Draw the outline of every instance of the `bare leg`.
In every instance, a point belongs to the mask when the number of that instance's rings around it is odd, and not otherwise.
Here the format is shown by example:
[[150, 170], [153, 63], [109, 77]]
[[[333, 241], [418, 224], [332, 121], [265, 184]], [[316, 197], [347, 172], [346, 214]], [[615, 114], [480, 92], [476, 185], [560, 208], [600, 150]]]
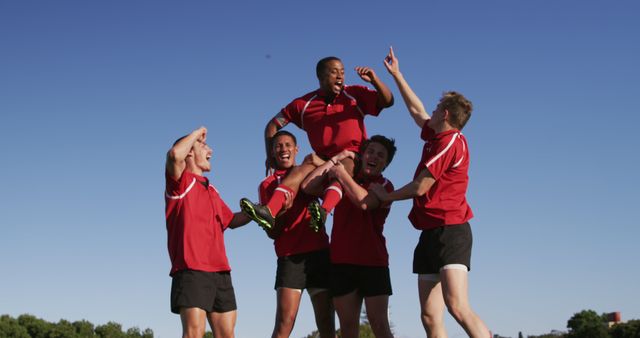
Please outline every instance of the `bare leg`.
[[393, 338], [393, 335], [391, 331], [388, 316], [388, 305], [389, 295], [382, 295], [380, 296], [366, 297], [364, 300], [368, 319], [374, 334], [376, 338]]
[[469, 336], [473, 338], [485, 338], [490, 337], [491, 333], [481, 319], [474, 313], [469, 304], [468, 299], [468, 275], [467, 271], [455, 269], [446, 269], [440, 271], [444, 300], [449, 312], [464, 329]]
[[359, 330], [359, 324], [360, 312], [362, 305], [362, 297], [359, 296], [355, 290], [349, 294], [338, 297], [334, 297], [333, 302], [339, 319], [341, 332], [343, 338], [358, 338]]
[[220, 313], [216, 312], [208, 313], [207, 317], [209, 321], [214, 337], [219, 338], [234, 338], [234, 330], [236, 322], [237, 314], [236, 310]]
[[317, 292], [310, 296], [315, 316], [316, 324], [319, 332], [320, 338], [335, 338], [335, 312], [332, 300], [328, 290], [326, 290]]
[[422, 280], [418, 280], [418, 288], [421, 310], [421, 320], [427, 335], [430, 338], [446, 338], [447, 336], [446, 330], [444, 324], [444, 313], [445, 305], [440, 282]]
[[294, 326], [301, 298], [301, 290], [288, 288], [277, 288], [277, 305], [275, 323], [271, 338], [280, 338], [282, 337], [287, 338], [289, 337]]
[[183, 332], [182, 337], [185, 338], [202, 338], [205, 332], [206, 323], [205, 319], [206, 317], [206, 313], [203, 309], [197, 308], [180, 308], [180, 317], [181, 319]]

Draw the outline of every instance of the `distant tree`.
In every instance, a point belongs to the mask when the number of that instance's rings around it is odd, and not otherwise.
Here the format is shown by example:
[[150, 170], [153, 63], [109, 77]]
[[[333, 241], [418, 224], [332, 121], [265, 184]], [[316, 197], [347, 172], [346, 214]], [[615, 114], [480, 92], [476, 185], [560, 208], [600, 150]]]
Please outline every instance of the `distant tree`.
[[630, 320], [625, 323], [618, 323], [611, 327], [609, 331], [612, 338], [640, 338], [640, 320]]
[[82, 321], [76, 321], [72, 323], [73, 326], [78, 336], [83, 337], [95, 337], [94, 329], [94, 325], [91, 323], [85, 320], [80, 320]]
[[608, 338], [610, 337], [606, 323], [605, 315], [598, 315], [594, 310], [584, 310], [573, 315], [568, 321], [567, 326], [570, 330], [566, 338]]
[[50, 325], [50, 329], [47, 336], [49, 338], [78, 338], [82, 337], [78, 335], [73, 324], [68, 321], [62, 319], [56, 324]]
[[214, 338], [213, 333], [211, 331], [207, 331], [203, 337], [204, 338]]
[[153, 331], [150, 329], [146, 329], [146, 330], [142, 332], [138, 327], [133, 327], [129, 329], [128, 329], [126, 333], [126, 337], [129, 338], [153, 338]]
[[106, 324], [102, 325], [96, 327], [95, 332], [98, 337], [103, 338], [127, 338], [124, 332], [123, 333], [121, 324], [116, 323], [111, 321]]
[[0, 318], [0, 337], [28, 338], [30, 338], [28, 331], [22, 326], [18, 322], [18, 321], [7, 315], [2, 315]]
[[518, 336], [518, 338], [524, 338], [522, 333], [523, 332], [519, 331]]
[[49, 332], [52, 324], [49, 323], [32, 315], [26, 314], [18, 316], [17, 320], [20, 325], [26, 329], [31, 338], [47, 338]]

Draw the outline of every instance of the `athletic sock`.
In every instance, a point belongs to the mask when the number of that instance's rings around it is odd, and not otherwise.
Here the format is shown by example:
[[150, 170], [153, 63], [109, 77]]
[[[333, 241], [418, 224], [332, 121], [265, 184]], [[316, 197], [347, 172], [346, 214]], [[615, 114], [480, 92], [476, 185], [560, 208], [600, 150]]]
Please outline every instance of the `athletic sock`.
[[286, 200], [288, 194], [292, 199], [295, 195], [294, 191], [288, 187], [284, 185], [280, 184], [275, 189], [274, 193], [269, 201], [266, 206], [268, 207], [271, 212], [272, 216], [276, 217], [283, 207]]
[[321, 206], [328, 213], [330, 213], [340, 201], [343, 195], [342, 190], [342, 186], [335, 180], [330, 186], [325, 189], [324, 193], [323, 202]]

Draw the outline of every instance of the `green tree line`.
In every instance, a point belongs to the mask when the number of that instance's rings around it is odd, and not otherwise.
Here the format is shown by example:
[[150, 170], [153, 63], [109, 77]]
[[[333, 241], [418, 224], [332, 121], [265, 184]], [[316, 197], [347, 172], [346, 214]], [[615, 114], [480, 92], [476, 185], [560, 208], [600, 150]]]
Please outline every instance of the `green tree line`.
[[8, 315], [4, 315], [0, 316], [0, 337], [23, 338], [82, 338], [86, 337], [101, 338], [153, 338], [154, 335], [152, 330], [148, 328], [144, 330], [134, 327], [124, 331], [121, 324], [110, 322], [106, 324], [96, 326], [90, 322], [85, 320], [70, 322], [66, 320], [62, 319], [56, 323], [52, 323], [28, 314], [24, 314], [14, 318]]
[[554, 332], [547, 334], [535, 336], [526, 336], [529, 338], [618, 338], [640, 338], [640, 320], [636, 319], [626, 321], [615, 324], [609, 327], [607, 314], [599, 314], [592, 310], [584, 310], [575, 314], [568, 320], [567, 324], [568, 332]]

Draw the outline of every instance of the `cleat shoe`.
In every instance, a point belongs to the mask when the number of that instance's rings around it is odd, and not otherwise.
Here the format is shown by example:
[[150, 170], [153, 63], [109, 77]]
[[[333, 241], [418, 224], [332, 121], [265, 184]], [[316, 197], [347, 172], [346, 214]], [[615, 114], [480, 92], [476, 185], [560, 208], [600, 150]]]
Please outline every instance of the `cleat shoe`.
[[249, 218], [257, 223], [264, 229], [267, 230], [272, 229], [275, 223], [275, 218], [271, 214], [270, 210], [265, 206], [259, 204], [255, 204], [243, 197], [240, 201], [240, 207], [243, 213], [249, 217]]
[[310, 226], [317, 233], [323, 226], [324, 228], [325, 222], [327, 217], [326, 212], [316, 200], [309, 202], [308, 209], [311, 217]]

